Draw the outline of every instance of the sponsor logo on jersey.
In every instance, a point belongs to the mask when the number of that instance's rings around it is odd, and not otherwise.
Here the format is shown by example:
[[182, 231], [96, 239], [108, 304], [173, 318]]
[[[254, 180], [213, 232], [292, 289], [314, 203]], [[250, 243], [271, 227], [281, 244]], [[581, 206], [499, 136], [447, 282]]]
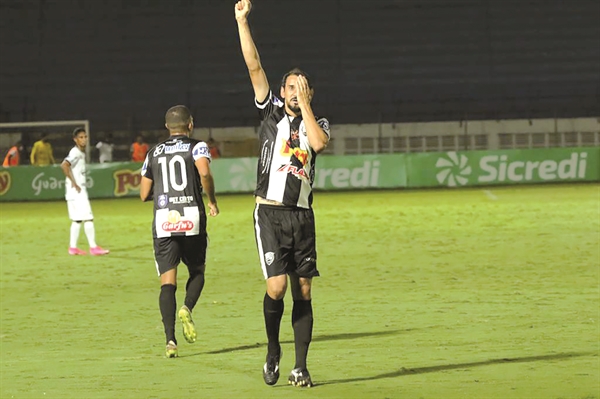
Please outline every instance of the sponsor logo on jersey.
[[202, 155], [207, 157], [210, 155], [210, 151], [208, 147], [206, 146], [198, 146], [194, 149], [193, 154], [195, 157]]
[[167, 154], [171, 154], [179, 152], [185, 152], [189, 151], [190, 147], [190, 143], [183, 143], [179, 141], [178, 141], [174, 143], [176, 144], [170, 145], [166, 145], [164, 149], [166, 155]]
[[153, 153], [154, 158], [155, 157], [162, 154], [164, 150], [165, 145], [163, 144], [159, 144], [155, 149]]
[[155, 149], [153, 153], [154, 157], [161, 155], [164, 151], [165, 154], [171, 154], [179, 152], [185, 152], [189, 151], [191, 143], [184, 143], [180, 141], [175, 141], [175, 144], [167, 145], [164, 143], [159, 144]]
[[290, 147], [288, 140], [284, 140], [280, 154], [283, 156], [289, 157], [294, 156], [300, 161], [302, 165], [306, 165], [308, 161], [308, 151], [302, 149], [297, 147]]
[[277, 170], [277, 172], [282, 172], [289, 173], [295, 176], [300, 179], [308, 179], [308, 175], [305, 169], [301, 167], [299, 167], [289, 164], [285, 164], [280, 166]]
[[166, 194], [162, 194], [157, 197], [157, 204], [160, 209], [161, 207], [161, 209], [166, 207], [168, 203], [168, 197]]
[[167, 221], [162, 223], [162, 229], [166, 232], [184, 232], [193, 230], [194, 224], [192, 221], [181, 218], [181, 214], [176, 210], [172, 210], [168, 212]]
[[173, 197], [169, 198], [169, 203], [176, 204], [188, 204], [193, 202], [194, 198], [193, 196], [180, 196], [178, 197]]

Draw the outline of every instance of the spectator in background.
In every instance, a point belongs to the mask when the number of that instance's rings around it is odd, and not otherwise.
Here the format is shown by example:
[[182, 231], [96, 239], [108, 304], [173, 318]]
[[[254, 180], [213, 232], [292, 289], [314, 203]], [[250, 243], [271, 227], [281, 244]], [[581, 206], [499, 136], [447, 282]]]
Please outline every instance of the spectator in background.
[[209, 148], [212, 159], [216, 159], [221, 157], [220, 148], [219, 150], [218, 144], [212, 137], [208, 139], [207, 144]]
[[2, 165], [3, 167], [16, 166], [20, 165], [20, 154], [23, 149], [23, 145], [20, 140], [15, 143], [13, 147], [11, 147], [5, 157]]
[[111, 133], [109, 133], [104, 140], [99, 141], [96, 145], [96, 147], [99, 151], [99, 162], [102, 163], [113, 162], [113, 152], [114, 148], [113, 137]]
[[54, 164], [55, 160], [53, 155], [53, 151], [52, 147], [47, 138], [47, 133], [42, 133], [41, 139], [34, 143], [30, 156], [31, 165], [38, 166], [45, 166]]
[[146, 144], [142, 135], [138, 135], [135, 142], [131, 146], [130, 150], [132, 162], [144, 162], [147, 153], [149, 148], [147, 143]]

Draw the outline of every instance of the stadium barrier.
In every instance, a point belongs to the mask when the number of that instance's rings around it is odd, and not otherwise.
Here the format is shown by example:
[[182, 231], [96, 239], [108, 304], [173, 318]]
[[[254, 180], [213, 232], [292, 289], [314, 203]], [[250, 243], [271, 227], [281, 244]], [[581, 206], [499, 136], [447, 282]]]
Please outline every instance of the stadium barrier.
[[[483, 185], [508, 185], [513, 184], [600, 181], [600, 147], [479, 151], [329, 156], [321, 156], [317, 163], [314, 185], [315, 189], [332, 190], [392, 188], [459, 187]], [[0, 201], [27, 201], [63, 199], [65, 178], [60, 167], [56, 165], [47, 167], [24, 166], [7, 168], [0, 168]], [[114, 198], [139, 195], [141, 163], [136, 163], [89, 164], [87, 185], [90, 198]], [[211, 166], [215, 181], [217, 193], [251, 193], [256, 183], [256, 168], [257, 158], [221, 158], [213, 161]], [[290, 167], [287, 173], [302, 175], [303, 171]]]

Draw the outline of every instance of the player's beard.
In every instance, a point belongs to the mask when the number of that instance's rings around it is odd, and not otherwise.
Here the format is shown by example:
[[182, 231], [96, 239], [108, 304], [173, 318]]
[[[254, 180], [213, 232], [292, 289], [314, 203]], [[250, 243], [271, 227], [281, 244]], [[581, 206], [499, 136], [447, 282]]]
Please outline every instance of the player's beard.
[[[292, 99], [288, 101], [287, 102], [286, 100], [288, 109], [293, 112], [297, 116], [301, 114], [301, 110], [299, 106], [299, 105], [294, 105], [292, 104], [292, 100], [295, 100], [295, 98]], [[297, 100], [296, 99], [296, 104], [297, 104]]]

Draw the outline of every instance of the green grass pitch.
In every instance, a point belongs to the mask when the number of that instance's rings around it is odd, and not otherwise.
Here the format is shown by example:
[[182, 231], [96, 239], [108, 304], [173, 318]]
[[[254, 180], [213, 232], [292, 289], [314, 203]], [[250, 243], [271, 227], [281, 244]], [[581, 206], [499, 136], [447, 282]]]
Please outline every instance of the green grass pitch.
[[[0, 397], [5, 398], [432, 398], [599, 398], [600, 392], [599, 343], [600, 188], [599, 184], [448, 190], [315, 193], [320, 277], [313, 284], [315, 327], [308, 364], [316, 386], [306, 390], [285, 385], [294, 360], [289, 292], [281, 331], [283, 343], [282, 376], [276, 387], [265, 386], [260, 375], [266, 351], [262, 311], [264, 284], [256, 252], [252, 226], [253, 196], [220, 196], [221, 216], [209, 219], [210, 244], [205, 289], [194, 314], [200, 337], [194, 345], [185, 343], [178, 323], [179, 359], [164, 359], [164, 339], [158, 306], [159, 281], [155, 271], [150, 233], [151, 205], [134, 199], [92, 201], [98, 243], [112, 251], [107, 257], [68, 257], [69, 222], [65, 202], [0, 203], [1, 265], [0, 270], [1, 332]], [[183, 301], [186, 270], [180, 267], [178, 303]], [[83, 230], [79, 246], [87, 249]]]

